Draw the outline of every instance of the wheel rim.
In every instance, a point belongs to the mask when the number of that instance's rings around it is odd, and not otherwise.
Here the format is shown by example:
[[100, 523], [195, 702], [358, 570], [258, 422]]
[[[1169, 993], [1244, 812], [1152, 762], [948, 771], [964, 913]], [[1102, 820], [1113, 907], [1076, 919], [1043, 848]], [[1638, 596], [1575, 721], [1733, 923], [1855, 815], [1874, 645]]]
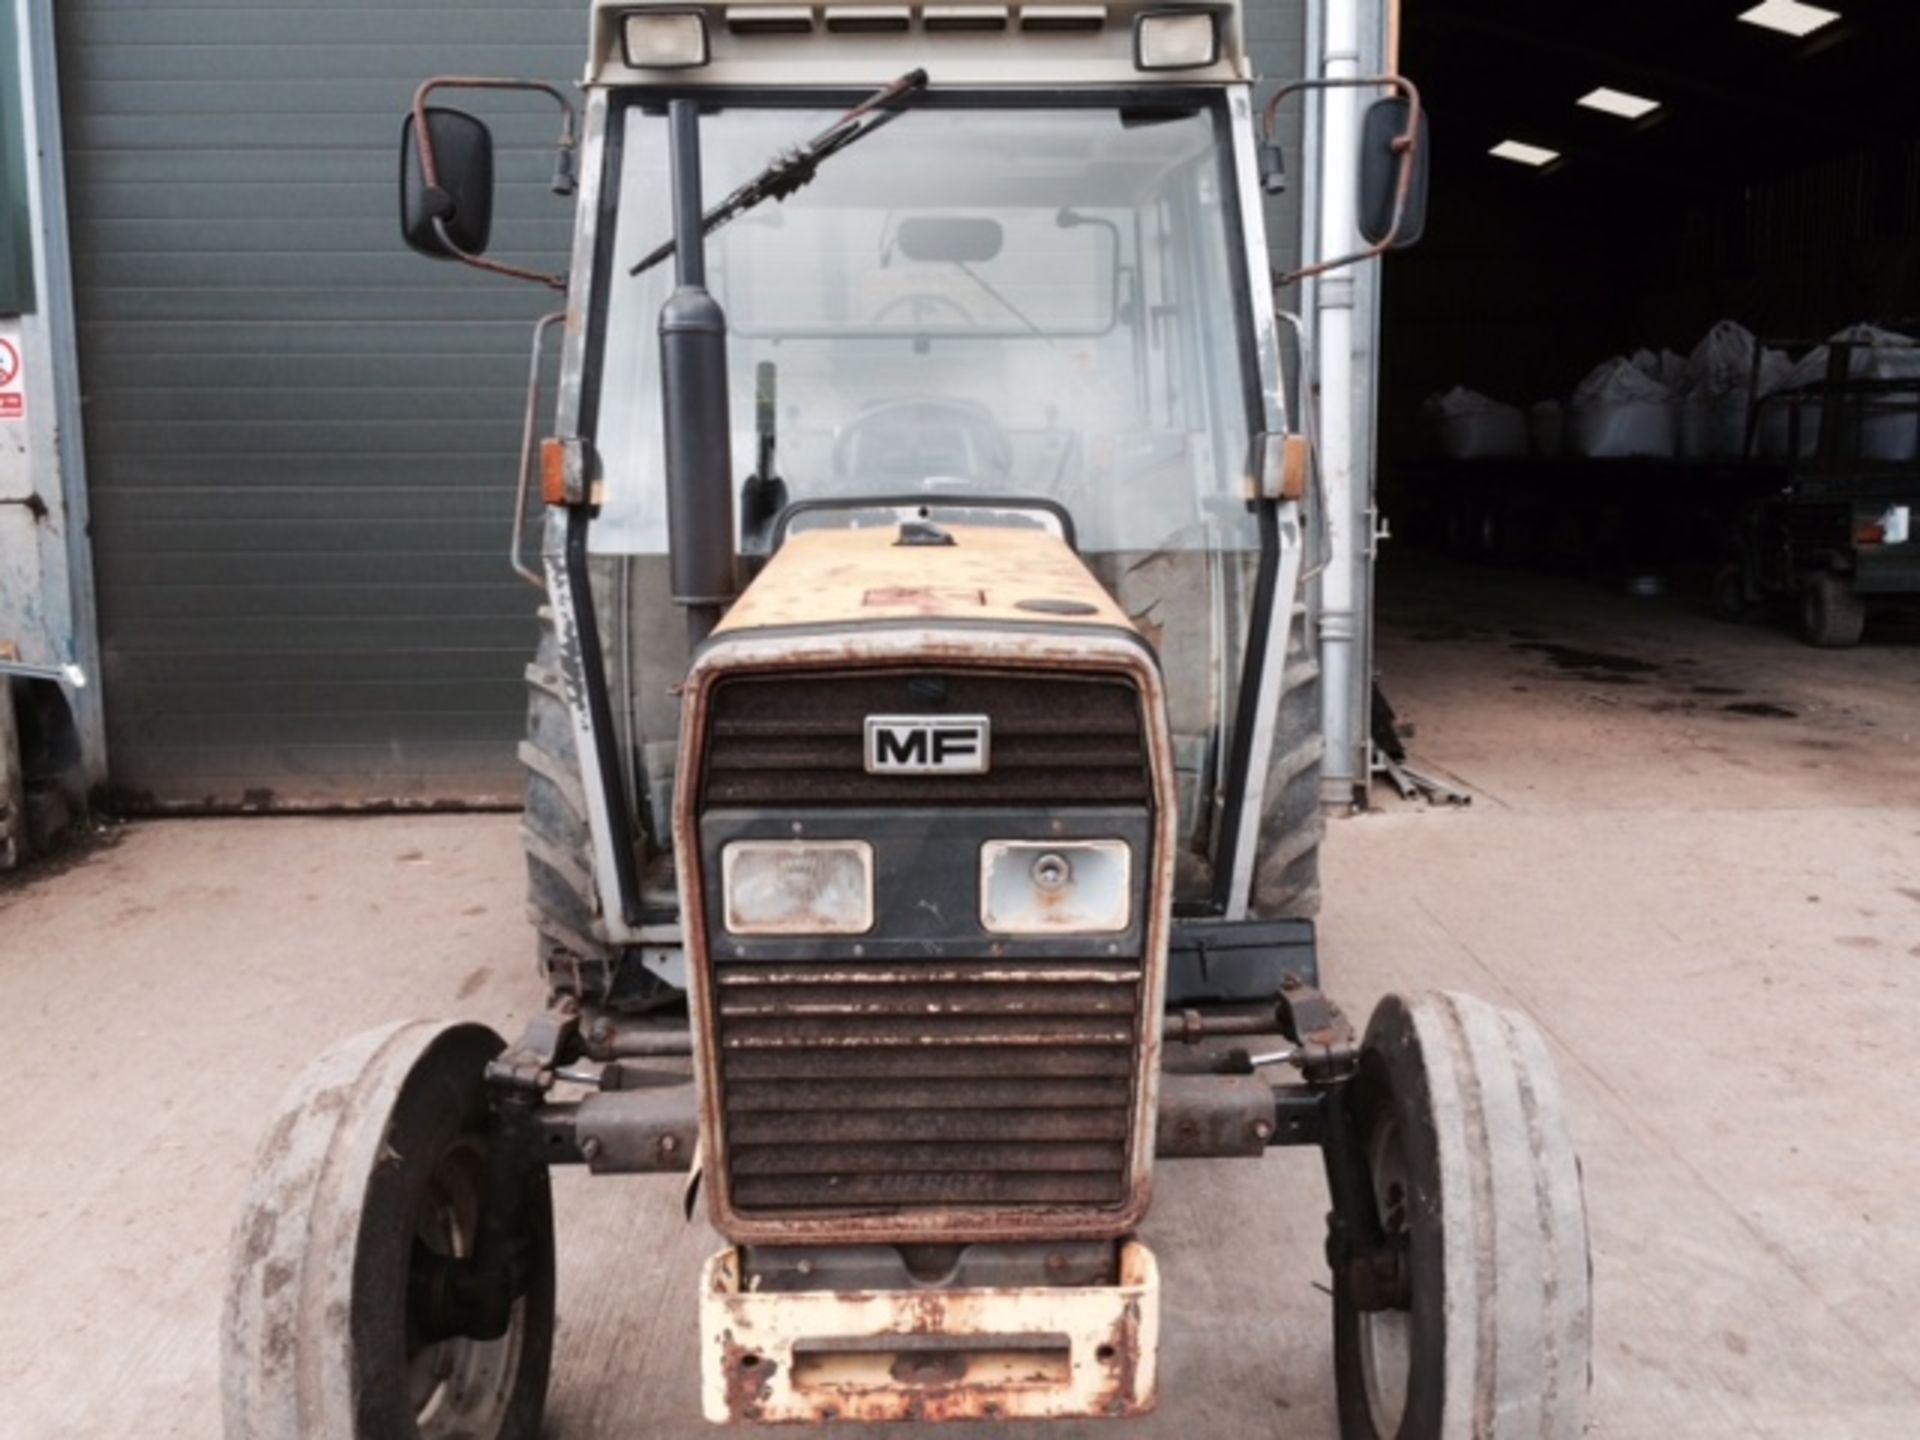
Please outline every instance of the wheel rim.
[[[1367, 1404], [1376, 1434], [1389, 1437], [1398, 1435], [1407, 1409], [1412, 1363], [1412, 1316], [1409, 1310], [1364, 1311], [1359, 1317], [1359, 1354]], [[1396, 1242], [1407, 1233], [1407, 1164], [1399, 1122], [1389, 1115], [1380, 1117], [1368, 1139], [1368, 1159], [1376, 1212], [1387, 1240]]]
[[[409, 1401], [420, 1440], [466, 1440], [498, 1434], [511, 1403], [524, 1342], [525, 1298], [514, 1302], [506, 1335], [486, 1342], [459, 1336], [431, 1342], [419, 1338], [413, 1314], [408, 1315], [406, 1368]], [[414, 1223], [414, 1253], [457, 1259], [471, 1255], [478, 1235], [481, 1201], [485, 1186], [485, 1154], [476, 1144], [462, 1143], [440, 1155]]]

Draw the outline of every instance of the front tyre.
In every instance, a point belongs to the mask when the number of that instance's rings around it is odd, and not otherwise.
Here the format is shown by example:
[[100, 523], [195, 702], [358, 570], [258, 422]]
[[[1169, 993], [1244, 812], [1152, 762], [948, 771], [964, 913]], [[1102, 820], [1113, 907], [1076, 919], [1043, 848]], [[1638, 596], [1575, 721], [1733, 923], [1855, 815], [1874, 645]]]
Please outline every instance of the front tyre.
[[1382, 1000], [1368, 1027], [1359, 1068], [1347, 1095], [1352, 1133], [1370, 1179], [1368, 1199], [1388, 1244], [1404, 1252], [1405, 1281], [1395, 1309], [1359, 1292], [1351, 1273], [1335, 1273], [1334, 1291], [1336, 1385], [1342, 1440], [1575, 1440], [1585, 1429], [1590, 1376], [1591, 1282], [1583, 1188], [1552, 1061], [1533, 1026], [1520, 1017], [1457, 994]]
[[314, 1062], [290, 1090], [260, 1152], [234, 1246], [222, 1330], [224, 1435], [234, 1440], [536, 1440], [543, 1412], [554, 1330], [554, 1251], [550, 1192], [544, 1167], [526, 1170], [515, 1243], [524, 1281], [505, 1313], [504, 1333], [484, 1339], [451, 1332], [435, 1282], [475, 1250], [491, 1190], [494, 1131], [484, 1073], [503, 1041], [485, 1026], [411, 1021], [344, 1041]]

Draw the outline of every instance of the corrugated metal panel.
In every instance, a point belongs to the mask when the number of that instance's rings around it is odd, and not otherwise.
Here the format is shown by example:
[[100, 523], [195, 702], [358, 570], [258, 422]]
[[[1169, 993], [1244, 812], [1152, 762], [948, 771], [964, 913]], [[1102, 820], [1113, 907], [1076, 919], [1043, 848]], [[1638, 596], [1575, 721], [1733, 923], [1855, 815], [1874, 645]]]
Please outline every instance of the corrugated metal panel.
[[[461, 0], [65, 0], [57, 10], [108, 734], [115, 790], [134, 807], [518, 801], [514, 744], [525, 723], [520, 673], [534, 646], [533, 593], [508, 575], [504, 555], [530, 321], [552, 302], [540, 291], [417, 258], [400, 247], [394, 215], [399, 123], [416, 82], [433, 73], [514, 73], [566, 83], [585, 63], [586, 0], [483, 5]], [[480, 101], [501, 145], [495, 252], [556, 268], [564, 263], [570, 207], [547, 192], [553, 111], [513, 96]]]
[[[1306, 7], [1310, 0], [1250, 0], [1245, 13], [1245, 31], [1248, 54], [1260, 82], [1255, 90], [1255, 102], [1262, 107], [1277, 86], [1306, 76]], [[1292, 179], [1284, 195], [1265, 200], [1268, 243], [1276, 270], [1289, 271], [1300, 264], [1300, 213], [1302, 189], [1310, 161], [1302, 153], [1304, 106], [1312, 100], [1295, 97], [1282, 109], [1278, 131]], [[1298, 305], [1299, 296], [1288, 291], [1278, 298], [1284, 308]]]
[[[432, 73], [514, 73], [567, 82], [585, 63], [586, 0], [483, 5], [460, 0], [69, 0], [57, 7], [110, 761], [121, 802], [132, 807], [517, 800], [514, 742], [524, 722], [520, 672], [534, 641], [531, 592], [506, 576], [503, 553], [528, 325], [547, 303], [539, 291], [414, 258], [397, 243], [393, 198], [398, 123], [417, 80]], [[496, 254], [558, 265], [571, 217], [545, 189], [552, 120], [538, 104], [507, 97], [483, 102], [502, 147]], [[1263, 74], [1297, 74], [1304, 0], [1271, 0], [1251, 7], [1248, 31]], [[1275, 250], [1290, 260], [1297, 223], [1291, 195], [1273, 208]]]

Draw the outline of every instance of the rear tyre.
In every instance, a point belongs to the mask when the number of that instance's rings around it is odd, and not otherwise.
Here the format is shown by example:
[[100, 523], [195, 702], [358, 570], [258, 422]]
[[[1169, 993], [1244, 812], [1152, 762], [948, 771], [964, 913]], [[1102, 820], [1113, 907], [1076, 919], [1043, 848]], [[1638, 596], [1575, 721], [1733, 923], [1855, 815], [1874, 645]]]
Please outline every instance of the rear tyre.
[[551, 996], [570, 996], [584, 1004], [624, 1011], [652, 1010], [680, 1003], [683, 994], [648, 967], [639, 950], [608, 942], [596, 880], [592, 835], [571, 710], [566, 698], [560, 650], [551, 610], [542, 607], [540, 645], [526, 672], [529, 694], [527, 735], [518, 752], [528, 780], [521, 834], [528, 875], [528, 915], [536, 933], [536, 966]]
[[617, 952], [604, 940], [587, 807], [571, 713], [565, 697], [560, 649], [551, 609], [542, 608], [539, 644], [534, 661], [527, 667], [528, 699], [527, 736], [518, 749], [528, 782], [521, 834], [527, 869], [529, 918], [535, 927], [537, 965], [551, 994], [569, 994], [589, 1003], [607, 994]]
[[1859, 643], [1865, 629], [1865, 607], [1846, 580], [1830, 572], [1819, 572], [1807, 577], [1802, 586], [1800, 621], [1800, 633], [1805, 642], [1818, 648], [1849, 648]]
[[554, 1333], [554, 1252], [550, 1191], [544, 1167], [527, 1171], [518, 1236], [527, 1281], [498, 1339], [428, 1338], [426, 1283], [449, 1259], [472, 1255], [486, 1203], [493, 1131], [484, 1070], [503, 1047], [500, 1036], [479, 1025], [412, 1021], [357, 1036], [319, 1057], [295, 1083], [263, 1145], [234, 1245], [222, 1330], [224, 1434], [231, 1440], [535, 1440], [541, 1427]]
[[1325, 826], [1320, 793], [1321, 771], [1325, 750], [1321, 712], [1320, 665], [1308, 638], [1308, 616], [1304, 606], [1295, 609], [1284, 666], [1280, 705], [1262, 815], [1260, 847], [1253, 878], [1252, 913], [1258, 918], [1310, 918], [1318, 913], [1321, 900], [1319, 861]]
[[1438, 994], [1409, 1001], [1390, 996], [1375, 1010], [1346, 1100], [1380, 1228], [1405, 1248], [1406, 1308], [1363, 1311], [1348, 1276], [1335, 1274], [1334, 1297], [1336, 1387], [1342, 1440], [1575, 1440], [1585, 1429], [1590, 1378], [1591, 1276], [1581, 1178], [1551, 1058], [1533, 1027], [1521, 1018], [1462, 995]]

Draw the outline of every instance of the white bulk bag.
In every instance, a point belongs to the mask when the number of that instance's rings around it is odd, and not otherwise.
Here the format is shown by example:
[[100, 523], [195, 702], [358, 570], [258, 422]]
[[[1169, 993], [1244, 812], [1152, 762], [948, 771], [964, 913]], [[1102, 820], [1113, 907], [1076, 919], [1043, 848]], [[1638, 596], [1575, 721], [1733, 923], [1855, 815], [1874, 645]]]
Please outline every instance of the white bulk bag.
[[1427, 402], [1430, 413], [1437, 417], [1442, 447], [1447, 456], [1458, 459], [1522, 458], [1528, 451], [1528, 432], [1526, 416], [1518, 407], [1498, 402], [1464, 387], [1458, 387]]
[[1587, 458], [1674, 457], [1678, 450], [1678, 415], [1671, 391], [1633, 365], [1631, 361], [1623, 358], [1607, 362], [1590, 373], [1575, 392], [1569, 427], [1571, 452]]
[[[1877, 402], [1869, 400], [1861, 408], [1858, 455], [1863, 460], [1897, 462], [1913, 460], [1920, 452], [1920, 389], [1911, 394], [1891, 395]], [[1851, 370], [1853, 377], [1874, 380], [1920, 380], [1920, 346], [1910, 337], [1863, 324], [1845, 330], [1831, 338], [1858, 341], [1872, 348], [1853, 351]]]
[[[1920, 454], [1920, 391], [1913, 395], [1891, 396], [1877, 404], [1869, 401], [1862, 406], [1855, 436], [1855, 453], [1860, 460], [1906, 462]], [[1831, 339], [1864, 347], [1853, 351], [1849, 373], [1854, 379], [1920, 379], [1920, 347], [1911, 337], [1860, 323], [1837, 332]], [[1774, 459], [1787, 458], [1791, 403], [1783, 400], [1770, 404], [1762, 426], [1762, 453]], [[1817, 387], [1826, 378], [1832, 354], [1828, 345], [1815, 348], [1792, 367], [1778, 389]], [[1809, 458], [1818, 453], [1823, 416], [1820, 399], [1800, 401], [1800, 458]]]
[[1799, 392], [1824, 380], [1831, 352], [1822, 345], [1788, 366], [1768, 393], [1781, 396], [1763, 405], [1759, 438], [1759, 452], [1765, 459], [1778, 460], [1791, 458], [1794, 417], [1797, 411], [1799, 432], [1798, 459], [1811, 458], [1819, 452], [1824, 403], [1816, 397], [1780, 392]]
[[1790, 366], [1780, 351], [1762, 350], [1757, 378], [1755, 370], [1756, 336], [1737, 322], [1723, 321], [1713, 327], [1695, 348], [1683, 366], [1680, 453], [1690, 460], [1733, 460], [1745, 456], [1749, 407], [1758, 380], [1758, 394], [1765, 395], [1781, 384]]

